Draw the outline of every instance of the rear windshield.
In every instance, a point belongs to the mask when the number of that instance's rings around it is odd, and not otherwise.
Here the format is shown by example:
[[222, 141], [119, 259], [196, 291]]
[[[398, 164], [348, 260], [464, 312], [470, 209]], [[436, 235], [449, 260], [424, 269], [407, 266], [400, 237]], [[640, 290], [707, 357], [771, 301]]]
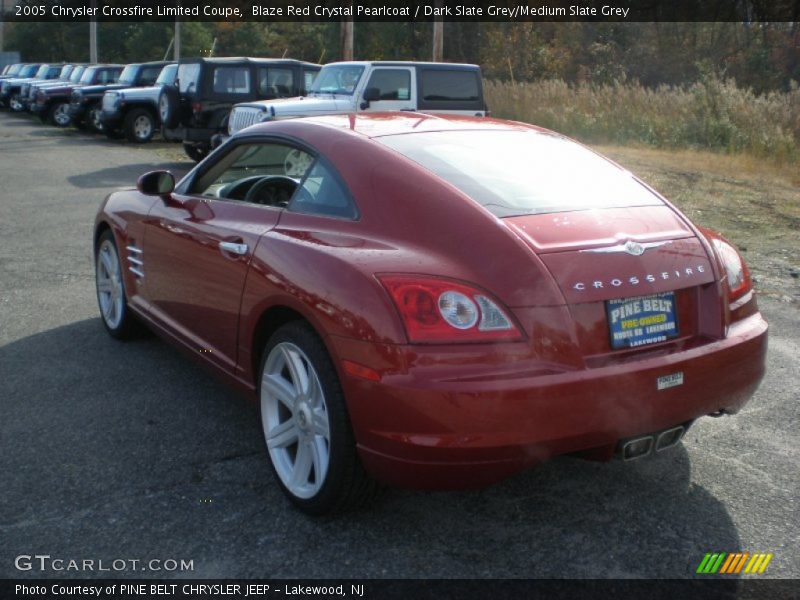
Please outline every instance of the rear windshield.
[[375, 139], [419, 164], [456, 187], [499, 217], [600, 208], [625, 207], [663, 204], [661, 200], [627, 172], [579, 145], [554, 135], [520, 131], [456, 131], [452, 132], [431, 132], [380, 137]]
[[165, 66], [161, 71], [155, 83], [157, 85], [171, 85], [174, 83], [176, 75], [178, 68], [178, 64], [174, 64]]

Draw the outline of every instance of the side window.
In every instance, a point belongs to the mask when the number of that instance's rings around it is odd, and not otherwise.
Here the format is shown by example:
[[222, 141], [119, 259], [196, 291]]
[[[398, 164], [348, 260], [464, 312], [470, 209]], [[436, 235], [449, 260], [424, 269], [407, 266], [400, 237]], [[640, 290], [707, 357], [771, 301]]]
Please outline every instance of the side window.
[[106, 84], [115, 82], [118, 78], [119, 72], [105, 69], [100, 71], [98, 75], [98, 84]]
[[161, 67], [146, 67], [142, 69], [140, 76], [140, 84], [143, 86], [152, 86], [155, 82], [159, 75], [161, 71]]
[[294, 74], [292, 70], [287, 68], [259, 67], [258, 72], [259, 81], [258, 84], [258, 91], [260, 96], [277, 98], [284, 97], [289, 97], [294, 95]]
[[245, 94], [249, 93], [251, 89], [250, 80], [250, 70], [248, 66], [219, 66], [214, 69], [213, 86], [213, 92], [221, 94]]
[[184, 94], [197, 93], [199, 86], [199, 82], [201, 66], [199, 63], [187, 63], [185, 64], [180, 64], [178, 68], [177, 77], [179, 92]]
[[304, 70], [304, 91], [308, 91], [313, 84], [316, 77], [320, 70]]
[[480, 100], [477, 72], [440, 69], [427, 69], [422, 71], [421, 76], [422, 101], [445, 101], [472, 102]]
[[314, 162], [313, 156], [304, 151], [285, 144], [271, 142], [239, 144], [198, 177], [190, 186], [187, 193], [228, 200], [241, 201], [270, 206], [285, 207], [295, 192], [300, 182]]
[[355, 219], [358, 215], [355, 205], [346, 190], [335, 175], [323, 162], [318, 160], [313, 166], [289, 205], [287, 209], [295, 212], [352, 219]]
[[377, 88], [379, 91], [379, 100], [410, 100], [410, 71], [403, 69], [376, 69], [372, 74], [366, 88]]

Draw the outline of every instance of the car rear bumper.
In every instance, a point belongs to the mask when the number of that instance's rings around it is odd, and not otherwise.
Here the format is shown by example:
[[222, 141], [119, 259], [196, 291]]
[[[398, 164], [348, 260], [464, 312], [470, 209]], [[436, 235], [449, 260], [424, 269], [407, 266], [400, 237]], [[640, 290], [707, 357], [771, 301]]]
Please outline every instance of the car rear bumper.
[[[458, 376], [455, 367], [443, 371], [420, 366], [407, 369], [401, 374], [384, 376], [380, 383], [344, 375], [343, 382], [360, 454], [367, 470], [378, 480], [403, 487], [448, 489], [486, 486], [558, 454], [590, 450], [595, 457], [611, 458], [620, 439], [658, 432], [719, 411], [736, 412], [749, 400], [764, 376], [768, 325], [758, 313], [732, 326], [727, 338], [675, 354], [652, 357], [619, 365], [541, 374], [519, 371], [509, 374], [508, 365], [499, 365], [497, 377], [475, 379], [467, 368]], [[387, 347], [340, 339], [328, 338], [339, 360], [351, 360], [380, 370], [376, 364], [369, 365], [368, 356], [387, 357]], [[422, 365], [426, 363], [412, 346], [395, 347], [390, 351], [403, 362]], [[657, 378], [682, 372], [684, 384], [658, 391]], [[440, 364], [447, 363], [442, 351], [435, 360]]]

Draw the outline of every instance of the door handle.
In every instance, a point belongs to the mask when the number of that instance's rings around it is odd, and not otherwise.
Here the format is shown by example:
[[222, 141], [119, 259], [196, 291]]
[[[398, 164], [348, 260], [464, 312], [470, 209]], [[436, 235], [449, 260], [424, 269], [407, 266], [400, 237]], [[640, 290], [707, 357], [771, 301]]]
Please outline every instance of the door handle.
[[227, 242], [219, 242], [219, 248], [224, 251], [239, 255], [243, 255], [247, 254], [248, 250], [248, 245], [243, 243]]

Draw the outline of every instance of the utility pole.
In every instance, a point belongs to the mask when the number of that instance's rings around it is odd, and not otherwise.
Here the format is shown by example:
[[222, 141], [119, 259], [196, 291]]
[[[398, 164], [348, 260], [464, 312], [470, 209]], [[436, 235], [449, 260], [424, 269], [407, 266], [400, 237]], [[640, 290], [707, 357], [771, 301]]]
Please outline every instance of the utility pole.
[[352, 61], [354, 54], [354, 45], [353, 41], [354, 35], [354, 26], [352, 17], [341, 22], [341, 52], [343, 61]]
[[176, 61], [180, 60], [181, 52], [181, 25], [180, 21], [176, 19], [175, 23], [174, 34], [174, 60]]
[[[97, 21], [93, 19], [90, 22], [90, 63], [98, 63], [98, 49], [97, 38], [98, 34]], [[93, 10], [92, 13], [96, 13], [97, 4], [96, 0], [92, 0], [91, 5]]]
[[[435, 62], [443, 62], [443, 21], [441, 16], [435, 16], [433, 24], [433, 56], [432, 60]], [[435, 5], [437, 9], [441, 9], [443, 4], [442, 0], [436, 0]], [[435, 12], [439, 13], [438, 10]]]
[[4, 52], [4, 24], [5, 4], [5, 0], [0, 0], [0, 52]]

